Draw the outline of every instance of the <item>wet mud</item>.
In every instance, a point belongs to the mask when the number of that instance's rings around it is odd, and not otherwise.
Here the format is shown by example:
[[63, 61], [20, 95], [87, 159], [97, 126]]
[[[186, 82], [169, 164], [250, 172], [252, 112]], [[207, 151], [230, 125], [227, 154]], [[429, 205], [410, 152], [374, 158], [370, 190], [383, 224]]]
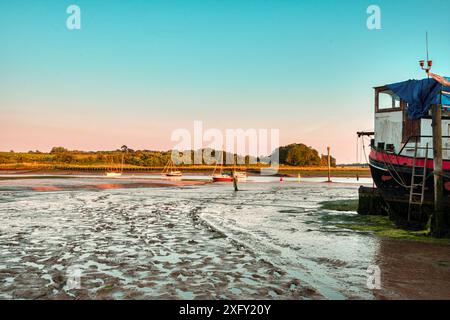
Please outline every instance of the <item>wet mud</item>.
[[[448, 247], [420, 247], [409, 242], [390, 242], [371, 235], [338, 228], [323, 217], [330, 215], [355, 214], [322, 209], [320, 203], [324, 201], [356, 198], [358, 184], [282, 183], [247, 183], [240, 186], [240, 193], [233, 192], [230, 184], [180, 184], [168, 189], [166, 182], [150, 187], [134, 186], [130, 188], [88, 188], [80, 186], [114, 184], [118, 182], [96, 182], [86, 178], [58, 181], [58, 188], [52, 189], [56, 181], [34, 179], [29, 181], [0, 181], [0, 295], [0, 299], [386, 299], [424, 297], [449, 298]], [[382, 271], [382, 290], [374, 291], [367, 288], [367, 267], [378, 263]], [[414, 263], [419, 269], [405, 273]], [[411, 252], [408, 259], [402, 258], [402, 252]], [[127, 181], [131, 184], [143, 182]]]

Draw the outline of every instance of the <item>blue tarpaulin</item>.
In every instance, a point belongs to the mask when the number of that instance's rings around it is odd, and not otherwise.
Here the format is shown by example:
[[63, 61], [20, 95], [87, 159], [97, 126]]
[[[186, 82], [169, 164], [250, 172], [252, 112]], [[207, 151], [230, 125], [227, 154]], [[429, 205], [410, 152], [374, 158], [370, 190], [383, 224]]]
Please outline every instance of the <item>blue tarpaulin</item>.
[[[417, 119], [427, 115], [432, 105], [436, 105], [441, 104], [441, 91], [450, 92], [450, 87], [444, 87], [434, 79], [424, 79], [422, 80], [410, 80], [403, 82], [388, 85], [388, 88], [396, 95], [408, 103], [408, 107], [407, 111], [410, 118], [413, 119]], [[442, 97], [442, 104], [450, 107], [450, 95], [444, 94]]]

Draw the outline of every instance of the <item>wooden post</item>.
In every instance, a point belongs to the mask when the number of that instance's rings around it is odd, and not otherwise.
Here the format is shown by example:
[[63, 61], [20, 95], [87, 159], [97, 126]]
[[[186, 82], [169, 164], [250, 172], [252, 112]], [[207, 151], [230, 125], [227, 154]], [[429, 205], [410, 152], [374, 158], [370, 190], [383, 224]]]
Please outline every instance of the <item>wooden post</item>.
[[238, 183], [237, 179], [238, 181], [235, 171], [235, 169], [233, 169], [232, 172], [233, 181], [234, 189], [235, 192], [239, 191], [238, 188]]
[[442, 174], [443, 172], [442, 138], [442, 105], [432, 105], [432, 118], [433, 140], [434, 177], [434, 218], [432, 222], [432, 234], [436, 237], [442, 237], [445, 233], [445, 220], [443, 204], [444, 197], [443, 178]]
[[331, 162], [330, 147], [327, 147], [327, 151], [328, 155], [327, 154], [328, 170], [328, 182], [332, 182], [331, 179]]

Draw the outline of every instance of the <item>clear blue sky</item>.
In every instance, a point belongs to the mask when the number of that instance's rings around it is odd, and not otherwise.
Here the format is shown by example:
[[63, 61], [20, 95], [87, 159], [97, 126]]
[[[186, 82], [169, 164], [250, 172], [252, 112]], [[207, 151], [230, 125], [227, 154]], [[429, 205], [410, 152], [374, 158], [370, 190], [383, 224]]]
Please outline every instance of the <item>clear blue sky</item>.
[[[305, 142], [323, 152], [331, 144], [340, 163], [355, 161], [355, 131], [373, 128], [372, 86], [424, 76], [418, 69], [418, 60], [424, 57], [424, 39], [426, 29], [430, 34], [431, 55], [435, 62], [435, 72], [450, 74], [450, 58], [449, 24], [450, 0], [417, 1], [413, 0], [380, 1], [290, 0], [125, 0], [0, 0], [0, 150], [47, 150], [54, 145], [62, 145], [72, 149], [114, 149], [125, 143], [133, 148], [171, 149], [170, 134], [176, 128], [192, 128], [193, 120], [203, 120], [206, 127], [229, 128], [280, 128], [281, 143]], [[366, 9], [371, 4], [380, 5], [382, 12], [382, 30], [369, 31], [366, 27]], [[81, 7], [82, 30], [70, 31], [66, 28], [67, 8], [71, 3]]]

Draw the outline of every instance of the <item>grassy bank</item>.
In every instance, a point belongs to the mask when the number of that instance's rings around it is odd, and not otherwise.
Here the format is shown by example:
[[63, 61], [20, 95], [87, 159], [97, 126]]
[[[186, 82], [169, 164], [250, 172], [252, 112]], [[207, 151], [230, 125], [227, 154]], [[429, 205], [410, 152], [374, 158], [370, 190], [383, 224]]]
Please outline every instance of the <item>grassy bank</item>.
[[[332, 215], [325, 215], [322, 217], [322, 221], [340, 228], [348, 229], [360, 232], [368, 232], [380, 237], [403, 240], [415, 241], [433, 243], [445, 244], [450, 245], [450, 239], [437, 239], [429, 236], [429, 230], [413, 231], [399, 229], [394, 223], [390, 221], [388, 217], [380, 216], [367, 216], [352, 214], [336, 214]], [[358, 205], [358, 200], [343, 200], [339, 201], [331, 201], [321, 203], [323, 209], [344, 212], [356, 212]]]

